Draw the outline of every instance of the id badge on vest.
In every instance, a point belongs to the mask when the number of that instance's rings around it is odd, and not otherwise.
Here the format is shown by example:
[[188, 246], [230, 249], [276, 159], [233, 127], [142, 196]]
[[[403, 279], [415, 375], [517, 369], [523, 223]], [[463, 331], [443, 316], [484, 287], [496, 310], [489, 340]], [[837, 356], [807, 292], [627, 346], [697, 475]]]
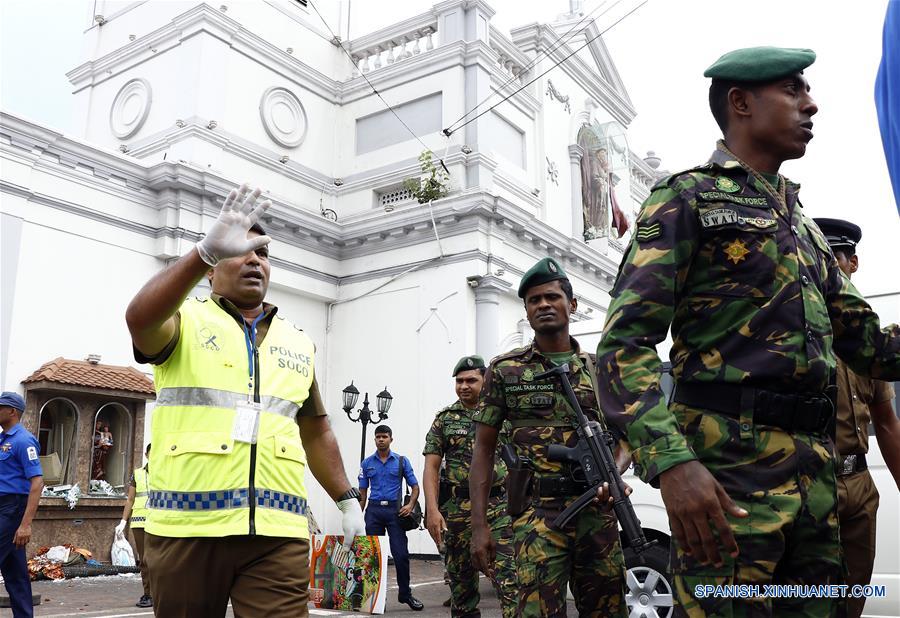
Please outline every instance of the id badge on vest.
[[235, 415], [232, 433], [232, 439], [236, 441], [251, 444], [255, 444], [257, 441], [261, 408], [261, 404], [253, 402], [243, 402], [235, 405]]

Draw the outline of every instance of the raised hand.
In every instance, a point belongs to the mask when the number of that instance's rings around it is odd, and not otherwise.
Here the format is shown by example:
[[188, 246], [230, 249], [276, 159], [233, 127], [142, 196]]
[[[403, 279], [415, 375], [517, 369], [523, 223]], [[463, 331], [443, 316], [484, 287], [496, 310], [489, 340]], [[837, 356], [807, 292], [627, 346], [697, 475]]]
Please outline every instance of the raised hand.
[[233, 189], [226, 198], [218, 218], [201, 241], [197, 243], [196, 248], [203, 261], [214, 267], [220, 260], [244, 255], [270, 243], [270, 237], [265, 235], [247, 239], [247, 233], [260, 217], [272, 204], [268, 199], [257, 205], [256, 204], [261, 192], [258, 188], [250, 192], [248, 184], [242, 184], [239, 189]]

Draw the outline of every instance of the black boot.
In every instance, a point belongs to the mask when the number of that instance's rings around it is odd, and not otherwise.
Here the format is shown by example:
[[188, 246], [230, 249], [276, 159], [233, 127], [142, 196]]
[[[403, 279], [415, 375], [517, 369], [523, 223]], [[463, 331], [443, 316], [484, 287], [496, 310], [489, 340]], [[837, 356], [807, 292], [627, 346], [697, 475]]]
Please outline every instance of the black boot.
[[136, 604], [136, 607], [144, 608], [148, 608], [153, 607], [153, 601], [151, 595], [143, 595]]
[[407, 604], [413, 611], [421, 611], [424, 607], [423, 603], [417, 599], [410, 593], [408, 596], [398, 598], [398, 602]]

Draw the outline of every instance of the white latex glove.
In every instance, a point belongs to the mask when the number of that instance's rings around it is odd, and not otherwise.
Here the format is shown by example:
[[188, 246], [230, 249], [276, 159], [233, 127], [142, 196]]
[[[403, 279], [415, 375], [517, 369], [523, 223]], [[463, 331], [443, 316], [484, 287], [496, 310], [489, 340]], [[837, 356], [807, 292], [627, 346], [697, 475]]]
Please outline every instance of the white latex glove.
[[238, 189], [233, 189], [226, 198], [218, 218], [204, 237], [197, 243], [196, 248], [203, 261], [214, 267], [220, 260], [244, 255], [270, 243], [270, 237], [266, 235], [247, 239], [247, 233], [250, 228], [272, 204], [268, 199], [256, 206], [256, 201], [262, 192], [258, 189], [249, 192], [249, 186], [244, 184]]
[[116, 536], [122, 535], [124, 534], [124, 530], [127, 524], [126, 520], [122, 519], [119, 523], [115, 528], [115, 532]]
[[351, 498], [335, 503], [342, 513], [342, 526], [344, 538], [343, 547], [349, 550], [356, 536], [365, 536], [365, 523], [361, 507], [357, 498]]

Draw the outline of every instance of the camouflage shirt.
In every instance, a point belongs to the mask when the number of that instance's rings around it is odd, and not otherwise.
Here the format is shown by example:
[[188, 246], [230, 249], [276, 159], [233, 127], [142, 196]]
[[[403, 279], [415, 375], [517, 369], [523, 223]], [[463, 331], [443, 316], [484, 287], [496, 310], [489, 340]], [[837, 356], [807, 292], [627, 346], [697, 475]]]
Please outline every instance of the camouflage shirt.
[[609, 422], [626, 437], [634, 451], [636, 470], [645, 482], [676, 464], [695, 459], [666, 404], [659, 386], [660, 361], [654, 347], [665, 338], [670, 325], [673, 341], [671, 360], [676, 381], [739, 383], [784, 392], [823, 392], [835, 368], [835, 352], [856, 371], [876, 378], [897, 379], [900, 374], [900, 327], [894, 326], [881, 330], [877, 316], [841, 271], [821, 231], [804, 213], [798, 198], [799, 185], [782, 178], [778, 189], [737, 159], [720, 141], [708, 164], [669, 177], [657, 184], [641, 209], [634, 237], [620, 267], [597, 356], [601, 385], [601, 405]]
[[[459, 400], [438, 412], [427, 435], [423, 455], [435, 454], [443, 458], [445, 466], [441, 476], [454, 485], [468, 487], [470, 463], [472, 459], [475, 436], [475, 425], [472, 419], [474, 411], [465, 407]], [[506, 464], [497, 456], [494, 462], [494, 486], [502, 485], [507, 473]], [[498, 447], [505, 441], [505, 432], [501, 431]]]
[[[546, 461], [546, 447], [550, 444], [562, 444], [571, 447], [578, 443], [575, 414], [565, 399], [557, 377], [537, 381], [534, 376], [553, 368], [554, 363], [533, 344], [529, 346], [515, 349], [492, 360], [487, 372], [479, 409], [474, 416], [474, 421], [497, 427], [506, 420], [510, 420], [511, 440], [519, 457], [529, 457], [539, 473], [559, 474], [562, 470], [560, 463]], [[571, 338], [572, 348], [576, 356], [570, 368], [573, 376], [573, 389], [588, 420], [600, 421], [597, 403], [589, 372], [585, 368], [586, 356], [581, 350], [576, 340]]]

